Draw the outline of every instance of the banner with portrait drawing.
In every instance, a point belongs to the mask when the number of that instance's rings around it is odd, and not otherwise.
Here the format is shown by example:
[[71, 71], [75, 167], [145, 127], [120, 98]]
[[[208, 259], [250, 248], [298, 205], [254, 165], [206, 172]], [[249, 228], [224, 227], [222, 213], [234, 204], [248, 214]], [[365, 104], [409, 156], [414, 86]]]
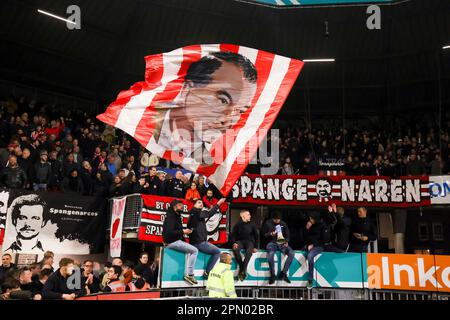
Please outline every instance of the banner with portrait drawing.
[[[105, 239], [105, 226], [102, 222], [102, 204], [97, 198], [77, 196], [61, 193], [31, 192], [23, 190], [9, 190], [3, 189], [0, 193], [0, 202], [6, 204], [6, 211], [2, 208], [0, 220], [5, 221], [5, 231], [3, 251], [13, 254], [36, 254], [40, 255], [49, 250], [57, 254], [64, 254], [83, 255], [98, 252], [98, 248], [103, 247], [97, 242]], [[99, 233], [103, 237], [98, 237]]]

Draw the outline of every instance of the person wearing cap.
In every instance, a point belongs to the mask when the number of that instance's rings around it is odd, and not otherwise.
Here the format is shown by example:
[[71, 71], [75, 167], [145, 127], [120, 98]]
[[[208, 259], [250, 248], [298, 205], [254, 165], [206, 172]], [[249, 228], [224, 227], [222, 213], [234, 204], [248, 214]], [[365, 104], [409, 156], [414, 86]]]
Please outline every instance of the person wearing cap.
[[314, 269], [314, 258], [324, 250], [323, 246], [324, 246], [323, 236], [325, 228], [319, 212], [310, 212], [309, 215], [309, 219], [307, 223], [305, 228], [306, 240], [306, 244], [305, 248], [307, 252], [308, 270], [309, 271], [308, 278], [308, 289], [312, 288], [313, 275]]
[[280, 274], [280, 278], [286, 282], [291, 283], [288, 277], [289, 268], [294, 258], [294, 250], [289, 245], [290, 232], [286, 223], [281, 220], [281, 213], [277, 211], [273, 214], [272, 218], [267, 220], [262, 229], [261, 232], [263, 236], [268, 242], [266, 249], [268, 252], [268, 258], [270, 273], [270, 277], [269, 284], [274, 284], [276, 277], [274, 263], [275, 252], [280, 251], [288, 257]]
[[40, 152], [40, 158], [39, 162], [35, 163], [31, 171], [31, 181], [33, 185], [33, 191], [47, 191], [47, 187], [52, 177], [52, 169], [50, 164], [48, 161], [48, 153], [45, 149]]
[[167, 210], [166, 217], [163, 224], [163, 239], [165, 247], [182, 252], [188, 255], [186, 262], [186, 270], [184, 276], [184, 280], [193, 286], [198, 283], [194, 275], [194, 267], [197, 259], [198, 249], [192, 245], [185, 242], [183, 236], [192, 234], [192, 230], [183, 228], [181, 212], [182, 214], [184, 206], [182, 201], [176, 199], [173, 200], [169, 209]]

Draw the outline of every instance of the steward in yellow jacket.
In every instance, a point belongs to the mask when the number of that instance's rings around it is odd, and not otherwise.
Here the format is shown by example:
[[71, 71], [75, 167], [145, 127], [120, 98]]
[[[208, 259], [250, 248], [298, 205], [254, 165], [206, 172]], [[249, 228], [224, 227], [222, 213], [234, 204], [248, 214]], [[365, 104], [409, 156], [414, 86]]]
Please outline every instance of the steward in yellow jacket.
[[214, 298], [237, 298], [235, 289], [233, 272], [231, 270], [232, 258], [229, 253], [221, 253], [220, 258], [220, 262], [210, 271], [208, 279], [206, 288], [209, 292], [209, 297]]

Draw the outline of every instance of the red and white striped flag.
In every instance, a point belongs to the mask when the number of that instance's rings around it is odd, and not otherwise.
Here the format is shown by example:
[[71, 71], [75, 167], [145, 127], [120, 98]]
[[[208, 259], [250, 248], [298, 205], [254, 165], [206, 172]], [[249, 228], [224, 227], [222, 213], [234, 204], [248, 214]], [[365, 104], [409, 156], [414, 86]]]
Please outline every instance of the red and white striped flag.
[[212, 45], [194, 45], [174, 50], [170, 52], [146, 57], [146, 68], [145, 81], [134, 84], [129, 90], [121, 92], [116, 99], [98, 119], [122, 130], [132, 136], [147, 149], [158, 156], [172, 161], [189, 170], [205, 176], [218, 187], [222, 194], [227, 195], [252, 158], [276, 118], [303, 66], [303, 62], [255, 49], [229, 44], [216, 44]]

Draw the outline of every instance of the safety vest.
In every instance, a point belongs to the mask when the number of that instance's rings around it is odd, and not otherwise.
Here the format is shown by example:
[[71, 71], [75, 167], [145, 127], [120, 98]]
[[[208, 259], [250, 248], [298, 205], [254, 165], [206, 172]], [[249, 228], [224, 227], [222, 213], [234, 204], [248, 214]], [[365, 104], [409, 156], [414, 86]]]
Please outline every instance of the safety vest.
[[141, 289], [137, 288], [134, 282], [130, 282], [128, 285], [129, 288], [131, 292], [136, 291], [146, 291], [150, 290], [150, 285], [147, 283], [145, 283], [145, 284]]
[[112, 282], [107, 285], [111, 290], [111, 292], [125, 292], [126, 286], [119, 280], [115, 280], [117, 281]]
[[206, 288], [209, 292], [209, 297], [216, 298], [235, 298], [237, 297], [235, 289], [233, 273], [229, 264], [219, 263], [210, 271], [209, 275]]

